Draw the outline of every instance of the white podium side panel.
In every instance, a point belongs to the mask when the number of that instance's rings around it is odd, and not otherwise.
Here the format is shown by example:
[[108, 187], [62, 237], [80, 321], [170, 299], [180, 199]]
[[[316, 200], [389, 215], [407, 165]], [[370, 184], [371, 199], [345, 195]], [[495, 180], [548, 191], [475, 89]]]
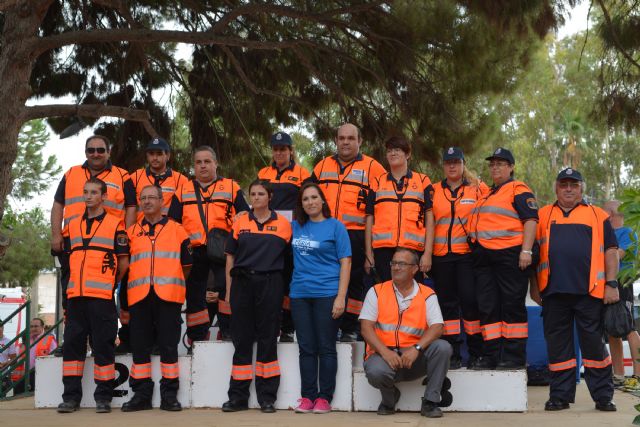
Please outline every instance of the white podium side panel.
[[[194, 346], [192, 368], [193, 383], [192, 390], [192, 401], [193, 407], [207, 407], [220, 408], [224, 402], [228, 400], [228, 390], [234, 349], [232, 343], [224, 342], [196, 342]], [[286, 409], [296, 406], [297, 400], [300, 396], [300, 378], [298, 352], [298, 345], [294, 343], [278, 344], [278, 356], [281, 373], [280, 385], [275, 405], [277, 409]], [[332, 405], [334, 410], [350, 411], [352, 407], [352, 347], [348, 344], [337, 344], [338, 370], [336, 380], [336, 388]], [[260, 408], [256, 397], [254, 381], [251, 383], [249, 406], [253, 408]], [[254, 364], [255, 362], [255, 344], [254, 346]]]
[[[36, 367], [37, 373], [36, 377], [35, 406], [39, 408], [57, 407], [62, 400], [63, 387], [62, 380], [62, 357], [37, 357]], [[124, 403], [132, 398], [133, 393], [129, 386], [129, 371], [133, 358], [129, 355], [118, 355], [116, 359], [116, 386], [112, 403], [112, 407], [120, 407]], [[184, 407], [191, 407], [191, 357], [181, 356], [179, 360], [180, 377], [179, 375], [180, 386], [177, 398]], [[93, 357], [88, 357], [85, 362], [84, 373], [82, 381], [83, 391], [83, 398], [81, 402], [81, 407], [95, 407], [95, 402], [93, 396], [95, 385], [93, 377], [93, 369], [94, 361]], [[153, 407], [160, 407], [160, 387], [159, 382], [161, 378], [159, 356], [152, 356], [152, 378], [154, 382]]]
[[[442, 410], [446, 411], [475, 412], [523, 412], [527, 410], [527, 383], [526, 371], [522, 370], [506, 371], [474, 371], [461, 369], [448, 372], [452, 385], [450, 391], [453, 396], [452, 405]], [[363, 370], [357, 368], [354, 372], [354, 411], [376, 411], [381, 399], [380, 392], [369, 384]], [[398, 411], [420, 411], [421, 400], [425, 390], [421, 379], [409, 382], [401, 382], [397, 384], [402, 394], [397, 406]]]

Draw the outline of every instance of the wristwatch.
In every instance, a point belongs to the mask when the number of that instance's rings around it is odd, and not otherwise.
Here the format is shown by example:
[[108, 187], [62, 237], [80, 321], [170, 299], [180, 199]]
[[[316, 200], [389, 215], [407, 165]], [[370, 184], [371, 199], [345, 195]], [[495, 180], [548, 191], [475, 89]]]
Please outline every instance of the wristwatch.
[[414, 344], [413, 346], [418, 352], [422, 352], [423, 350], [423, 348], [418, 344]]
[[605, 283], [605, 285], [610, 287], [616, 289], [619, 287], [619, 284], [617, 280], [610, 280]]

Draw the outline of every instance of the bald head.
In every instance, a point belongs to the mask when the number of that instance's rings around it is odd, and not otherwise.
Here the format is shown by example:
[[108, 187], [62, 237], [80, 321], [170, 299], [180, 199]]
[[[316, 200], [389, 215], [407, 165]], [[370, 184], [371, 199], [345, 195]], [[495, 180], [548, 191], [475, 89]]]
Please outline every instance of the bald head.
[[354, 124], [347, 123], [340, 126], [337, 131], [336, 142], [337, 152], [339, 160], [343, 163], [348, 163], [354, 160], [358, 154], [362, 141], [359, 130]]

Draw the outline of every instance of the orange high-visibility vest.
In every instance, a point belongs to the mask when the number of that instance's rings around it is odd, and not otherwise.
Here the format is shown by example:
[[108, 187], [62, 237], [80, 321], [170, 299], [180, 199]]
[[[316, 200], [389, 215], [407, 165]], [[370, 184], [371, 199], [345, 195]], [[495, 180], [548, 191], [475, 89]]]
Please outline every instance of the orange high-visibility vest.
[[[187, 182], [188, 178], [182, 174], [171, 169], [171, 174], [159, 184], [162, 190], [163, 199], [162, 214], [167, 216], [171, 201], [173, 196], [180, 186]], [[131, 176], [131, 178], [136, 190], [136, 198], [139, 199], [142, 189], [148, 186], [156, 184], [153, 176], [147, 173], [148, 169], [142, 168], [135, 171]], [[144, 217], [140, 204], [138, 204], [137, 222], [141, 222]]]
[[186, 285], [181, 262], [181, 248], [182, 242], [189, 237], [183, 227], [172, 219], [168, 219], [164, 226], [155, 225], [154, 236], [148, 236], [149, 224], [136, 223], [127, 230], [130, 247], [130, 261], [127, 291], [129, 307], [146, 298], [152, 285], [155, 292], [161, 300], [183, 304], [186, 296]]
[[[376, 285], [373, 288], [377, 296], [378, 314], [374, 329], [378, 337], [385, 346], [399, 349], [409, 347], [417, 343], [428, 329], [427, 319], [426, 300], [435, 292], [430, 288], [419, 283], [418, 292], [407, 309], [400, 315], [392, 280]], [[376, 352], [367, 344], [366, 357]]]
[[223, 230], [230, 231], [236, 213], [234, 204], [239, 186], [233, 179], [218, 177], [220, 178], [210, 185], [208, 191], [204, 194], [200, 189], [202, 197], [202, 204], [208, 228], [205, 231], [198, 208], [197, 200], [194, 185], [195, 181], [191, 180], [181, 186], [175, 194], [178, 200], [182, 205], [183, 209], [182, 224], [189, 236], [193, 246], [200, 246], [206, 244], [208, 231], [214, 228], [225, 229]]
[[489, 188], [483, 183], [479, 183], [479, 186], [472, 186], [465, 182], [458, 188], [455, 199], [450, 189], [444, 186], [441, 181], [433, 185], [432, 208], [435, 223], [433, 252], [433, 256], [443, 256], [448, 253], [465, 254], [470, 252], [467, 238], [470, 230], [469, 225], [472, 210], [476, 205], [477, 201], [484, 195], [488, 194]]
[[591, 296], [602, 299], [604, 294], [604, 288], [606, 280], [605, 273], [605, 264], [604, 245], [603, 224], [609, 215], [598, 206], [579, 204], [565, 219], [562, 209], [554, 204], [545, 206], [539, 211], [539, 221], [537, 229], [537, 238], [540, 248], [540, 259], [537, 269], [537, 276], [538, 286], [541, 292], [547, 287], [550, 273], [549, 252], [549, 247], [551, 224], [579, 224], [589, 226], [592, 234], [591, 257], [591, 263], [588, 287], [588, 291]]
[[366, 197], [373, 179], [385, 173], [384, 167], [371, 157], [359, 153], [354, 161], [342, 169], [337, 156], [326, 157], [315, 166], [314, 173], [318, 183], [324, 194], [333, 216], [344, 224], [348, 230], [365, 230], [365, 219]]
[[[35, 353], [36, 357], [40, 357], [48, 355], [50, 352], [50, 348], [54, 338], [52, 335], [48, 335], [37, 343], [36, 346]], [[19, 358], [20, 361], [11, 375], [11, 381], [15, 382], [21, 379], [25, 374], [25, 367], [24, 360], [27, 355], [26, 353]], [[26, 351], [26, 347], [24, 344], [21, 343], [17, 345], [17, 353], [18, 355]], [[30, 366], [30, 370], [34, 368], [34, 366]]]
[[531, 191], [527, 185], [519, 181], [510, 181], [500, 186], [496, 192], [492, 191], [485, 197], [479, 200], [472, 212], [472, 221], [471, 228], [472, 238], [487, 249], [496, 250], [522, 245], [523, 239], [523, 223], [514, 206], [514, 200], [517, 195]]
[[[68, 237], [69, 233], [68, 227], [71, 220], [82, 216], [85, 211], [85, 204], [83, 196], [84, 185], [91, 176], [89, 169], [79, 165], [71, 168], [65, 173], [65, 197], [63, 218], [64, 218], [63, 236]], [[118, 167], [112, 165], [95, 176], [105, 182], [107, 186], [107, 197], [103, 204], [104, 209], [112, 215], [124, 220], [125, 216], [125, 205], [124, 184], [130, 177], [127, 171]]]
[[297, 200], [297, 195], [300, 188], [304, 181], [310, 177], [309, 172], [303, 167], [293, 162], [290, 166], [281, 171], [273, 165], [262, 168], [258, 173], [258, 178], [269, 181], [272, 185], [273, 191], [273, 197], [270, 204], [272, 209], [277, 210], [294, 210]]
[[[90, 233], [86, 233], [86, 219], [82, 217], [73, 219], [69, 225], [71, 249], [70, 261], [70, 278], [67, 289], [67, 298], [85, 296], [112, 300], [117, 273], [118, 260], [115, 254], [115, 236], [117, 231], [124, 231], [123, 220], [106, 212], [105, 217], [99, 222], [94, 220]], [[82, 239], [88, 239], [86, 245]]]
[[391, 247], [403, 247], [412, 249], [421, 252], [425, 249], [425, 190], [431, 183], [430, 179], [425, 175], [415, 172], [409, 171], [401, 193], [397, 193], [395, 181], [386, 174], [374, 179], [372, 185], [372, 191], [375, 191], [374, 212], [374, 222], [372, 230], [372, 248]]

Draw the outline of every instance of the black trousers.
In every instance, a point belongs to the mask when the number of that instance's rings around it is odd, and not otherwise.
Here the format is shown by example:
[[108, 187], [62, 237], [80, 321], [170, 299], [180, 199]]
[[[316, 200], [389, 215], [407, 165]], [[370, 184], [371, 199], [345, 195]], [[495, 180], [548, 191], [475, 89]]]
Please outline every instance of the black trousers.
[[161, 398], [176, 397], [179, 385], [178, 348], [181, 331], [181, 304], [165, 301], [159, 298], [151, 286], [149, 294], [142, 300], [130, 307], [130, 324], [133, 364], [130, 373], [130, 385], [135, 394], [148, 400], [152, 398], [154, 384], [151, 378], [151, 352], [155, 343], [159, 346], [162, 378], [160, 382], [160, 388]]
[[125, 347], [130, 347], [130, 330], [129, 326], [130, 316], [128, 302], [127, 288], [128, 280], [128, 271], [121, 280], [120, 287], [118, 294], [119, 310], [119, 315], [121, 326], [118, 331], [118, 337], [122, 346]]
[[62, 252], [57, 254], [60, 265], [61, 296], [62, 300], [63, 315], [66, 316], [67, 302], [67, 289], [70, 278], [70, 266], [69, 262], [70, 258], [70, 244], [68, 238], [64, 238], [64, 248]]
[[[206, 294], [208, 277], [210, 270], [213, 274], [215, 291], [219, 292], [220, 299], [224, 299], [226, 292], [225, 266], [211, 263], [208, 259], [206, 253], [206, 249], [203, 245], [193, 249], [193, 264], [187, 282], [186, 300], [187, 304], [186, 312], [187, 316], [187, 335], [191, 341], [207, 340], [210, 324], [211, 326], [210, 311], [206, 301]], [[218, 317], [221, 331], [229, 331], [229, 315], [220, 313], [219, 309], [216, 313]]]
[[549, 367], [551, 375], [550, 386], [550, 399], [574, 402], [576, 390], [576, 365], [573, 328], [575, 321], [584, 367], [584, 377], [593, 401], [608, 401], [612, 399], [614, 392], [612, 377], [611, 359], [605, 345], [604, 336], [603, 315], [604, 305], [601, 299], [595, 298], [588, 295], [554, 294], [543, 298], [543, 324], [549, 359]]
[[277, 355], [277, 340], [279, 333], [283, 287], [281, 271], [264, 274], [247, 274], [234, 271], [230, 300], [232, 313], [231, 322], [231, 333], [235, 350], [233, 358], [232, 374], [228, 394], [230, 400], [248, 401], [253, 369], [252, 365], [253, 343], [257, 341], [256, 374], [256, 394], [260, 404], [275, 402], [280, 381], [280, 371]]
[[75, 297], [69, 299], [67, 303], [67, 322], [64, 331], [63, 362], [63, 379], [64, 391], [62, 396], [64, 401], [73, 401], [80, 402], [82, 398], [82, 376], [87, 350], [87, 339], [91, 339], [92, 353], [94, 360], [94, 379], [97, 387], [93, 395], [96, 401], [111, 401], [114, 384], [115, 373], [114, 360], [114, 344], [117, 332], [117, 311], [113, 300], [88, 297]]
[[452, 346], [454, 355], [460, 357], [461, 334], [461, 322], [463, 324], [470, 356], [481, 357], [483, 342], [480, 325], [476, 286], [473, 267], [473, 262], [470, 254], [450, 254], [446, 256], [434, 256], [432, 265], [431, 274], [434, 280], [434, 286], [445, 323], [443, 336], [441, 338], [449, 342]]
[[283, 298], [282, 309], [281, 326], [280, 328], [282, 333], [294, 333], [295, 329], [291, 312], [289, 294], [293, 271], [293, 255], [291, 251], [287, 251], [284, 260], [284, 267], [282, 272], [283, 282]]
[[509, 361], [522, 365], [526, 364], [526, 341], [528, 334], [527, 314], [525, 300], [528, 289], [528, 279], [531, 269], [521, 270], [518, 265], [521, 246], [517, 246], [499, 250], [491, 250], [478, 246], [473, 251], [472, 255], [476, 281], [480, 322], [483, 338], [483, 347], [482, 356], [493, 361]]
[[347, 295], [347, 303], [341, 321], [340, 329], [343, 334], [348, 333], [359, 333], [360, 327], [358, 318], [361, 310], [365, 295], [364, 290], [364, 280], [363, 282], [365, 256], [364, 245], [364, 230], [348, 230], [352, 253], [350, 278]]

